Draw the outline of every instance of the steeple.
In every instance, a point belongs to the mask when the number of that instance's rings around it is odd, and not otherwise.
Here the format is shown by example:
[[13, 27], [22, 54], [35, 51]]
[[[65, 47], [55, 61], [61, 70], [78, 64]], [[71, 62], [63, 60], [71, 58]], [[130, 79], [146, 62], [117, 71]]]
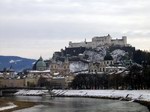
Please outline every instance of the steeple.
[[86, 37], [84, 42], [87, 44], [86, 39]]
[[110, 34], [106, 35], [109, 37], [110, 37]]
[[43, 59], [41, 55], [39, 59], [41, 61], [43, 61]]

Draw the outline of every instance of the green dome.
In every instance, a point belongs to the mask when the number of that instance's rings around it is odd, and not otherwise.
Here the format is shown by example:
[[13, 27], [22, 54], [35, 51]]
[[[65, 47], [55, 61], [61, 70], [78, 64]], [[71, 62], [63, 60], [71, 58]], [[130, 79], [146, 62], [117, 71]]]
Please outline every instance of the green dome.
[[42, 57], [40, 57], [36, 64], [36, 70], [41, 70], [39, 71], [46, 70], [46, 64], [43, 60]]

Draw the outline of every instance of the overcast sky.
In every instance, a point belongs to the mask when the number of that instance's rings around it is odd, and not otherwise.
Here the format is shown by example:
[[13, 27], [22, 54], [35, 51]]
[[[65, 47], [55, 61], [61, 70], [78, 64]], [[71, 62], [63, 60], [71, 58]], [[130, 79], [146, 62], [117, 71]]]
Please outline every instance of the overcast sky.
[[54, 51], [58, 51], [66, 46], [68, 46], [68, 42], [71, 41], [75, 42], [87, 40], [87, 41], [91, 41], [91, 38], [95, 36], [101, 36], [109, 34], [114, 38], [120, 38], [125, 35], [128, 37], [128, 43], [136, 47], [137, 49], [150, 50], [150, 4], [150, 0], [0, 0], [0, 55], [15, 55], [25, 57], [38, 59], [41, 55], [45, 59], [49, 59], [52, 55]]

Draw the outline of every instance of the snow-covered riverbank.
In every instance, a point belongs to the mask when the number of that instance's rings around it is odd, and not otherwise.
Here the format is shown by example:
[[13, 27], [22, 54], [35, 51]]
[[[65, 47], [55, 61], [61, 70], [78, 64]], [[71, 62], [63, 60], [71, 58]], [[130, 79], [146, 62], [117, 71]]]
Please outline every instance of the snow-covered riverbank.
[[9, 104], [8, 102], [8, 106], [0, 107], [0, 111], [2, 111], [10, 109], [17, 107], [18, 106], [14, 104], [10, 102]]
[[108, 98], [125, 99], [132, 100], [141, 101], [145, 101], [150, 102], [150, 90], [52, 90], [52, 91], [55, 95], [56, 96], [69, 96], [73, 97], [71, 96], [78, 97], [76, 96], [83, 97], [91, 97], [104, 98]]
[[19, 90], [19, 91], [15, 93], [15, 95], [28, 96], [39, 96], [48, 94], [48, 90]]
[[[72, 96], [70, 97], [74, 96], [79, 97], [77, 96], [82, 97], [91, 97], [108, 98], [114, 98], [118, 99], [120, 98], [132, 100], [145, 101], [146, 101], [150, 102], [150, 90], [52, 90], [52, 94], [53, 92], [55, 96]], [[48, 90], [21, 90], [14, 94], [17, 95], [29, 96], [31, 95], [35, 96], [46, 95], [48, 94]]]

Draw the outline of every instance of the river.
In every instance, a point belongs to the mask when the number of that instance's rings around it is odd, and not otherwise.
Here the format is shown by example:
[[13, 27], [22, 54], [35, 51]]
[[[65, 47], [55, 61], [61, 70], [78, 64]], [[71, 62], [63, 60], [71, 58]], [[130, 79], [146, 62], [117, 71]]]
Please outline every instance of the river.
[[31, 108], [20, 110], [14, 112], [149, 112], [148, 108], [137, 103], [125, 101], [113, 100], [102, 99], [88, 98], [81, 98], [63, 97], [58, 97], [54, 98], [46, 97], [28, 96], [22, 96], [18, 97], [13, 97], [13, 99], [21, 101], [27, 101], [40, 102], [40, 104]]

